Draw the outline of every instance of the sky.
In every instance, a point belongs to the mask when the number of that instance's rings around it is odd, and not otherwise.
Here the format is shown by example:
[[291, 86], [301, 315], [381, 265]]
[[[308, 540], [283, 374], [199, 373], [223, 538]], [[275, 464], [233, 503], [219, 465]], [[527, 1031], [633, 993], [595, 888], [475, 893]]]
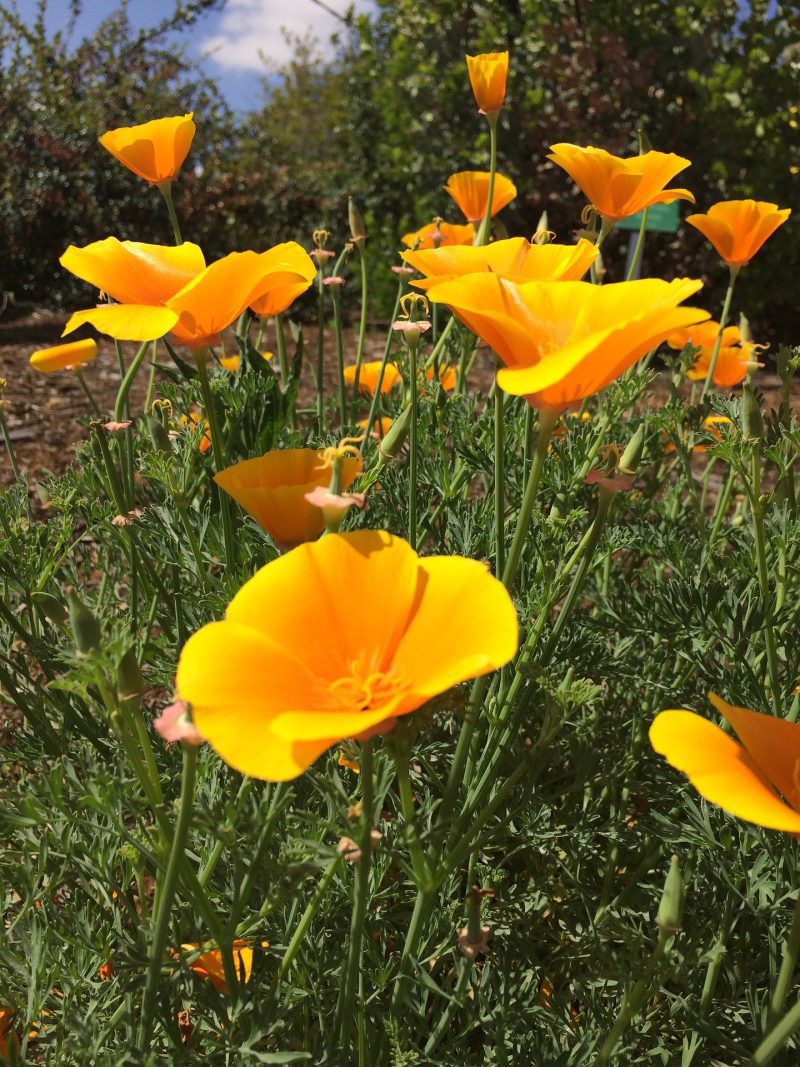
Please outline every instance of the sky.
[[[310, 31], [323, 45], [342, 25], [333, 12], [345, 13], [351, 0], [228, 0], [221, 12], [212, 12], [197, 23], [191, 34], [183, 37], [189, 55], [196, 57], [206, 56], [209, 72], [232, 107], [243, 110], [251, 107], [259, 91], [257, 76], [281, 65], [291, 54], [282, 30], [301, 37]], [[75, 39], [79, 41], [119, 7], [117, 0], [84, 0], [83, 11], [75, 27]], [[167, 4], [162, 0], [129, 0], [128, 13], [134, 25], [143, 27], [155, 24], [163, 17]], [[47, 26], [56, 30], [67, 21], [70, 0], [49, 0]], [[30, 19], [36, 8], [36, 0], [16, 0], [23, 18]], [[372, 0], [354, 0], [356, 10], [367, 11], [372, 7]]]

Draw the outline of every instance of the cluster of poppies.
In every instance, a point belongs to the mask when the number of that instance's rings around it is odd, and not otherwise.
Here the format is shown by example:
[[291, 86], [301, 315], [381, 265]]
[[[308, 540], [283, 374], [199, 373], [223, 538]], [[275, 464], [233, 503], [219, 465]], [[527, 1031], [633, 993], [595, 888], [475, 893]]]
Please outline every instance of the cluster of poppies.
[[[406, 541], [381, 530], [325, 535], [325, 506], [334, 507], [363, 471], [362, 455], [345, 446], [339, 450], [283, 449], [216, 471], [216, 482], [270, 533], [283, 554], [258, 572], [234, 597], [223, 621], [210, 623], [188, 640], [177, 667], [177, 690], [197, 730], [233, 768], [258, 777], [279, 781], [299, 775], [324, 751], [343, 738], [369, 738], [452, 686], [507, 664], [517, 652], [517, 618], [508, 588], [482, 564], [459, 557], [420, 557]], [[752, 371], [756, 346], [735, 327], [712, 321], [708, 311], [684, 303], [701, 289], [701, 281], [646, 279], [600, 285], [596, 272], [602, 242], [617, 223], [656, 205], [695, 199], [688, 189], [668, 187], [690, 161], [658, 150], [623, 159], [599, 148], [556, 143], [549, 158], [572, 178], [587, 199], [595, 237], [567, 245], [550, 242], [548, 233], [489, 241], [492, 218], [516, 196], [516, 187], [495, 169], [497, 116], [505, 101], [508, 52], [466, 57], [473, 92], [492, 133], [492, 168], [451, 174], [445, 188], [465, 217], [459, 224], [438, 219], [403, 237], [403, 260], [428, 302], [443, 306], [492, 350], [499, 361], [496, 386], [552, 417], [596, 394], [662, 343], [695, 350], [689, 377], [731, 388]], [[64, 333], [87, 323], [116, 340], [150, 342], [169, 336], [205, 360], [224, 332], [247, 308], [260, 317], [280, 314], [320, 276], [318, 267], [302, 246], [290, 241], [262, 252], [235, 252], [208, 266], [198, 245], [180, 241], [170, 190], [195, 133], [191, 114], [107, 133], [101, 143], [124, 165], [162, 191], [177, 233], [175, 247], [106, 239], [64, 252], [61, 265], [105, 295], [102, 304], [73, 314]], [[664, 712], [652, 727], [652, 743], [711, 800], [764, 825], [800, 830], [794, 767], [800, 752], [800, 728], [715, 701], [747, 747], [743, 749], [712, 724], [686, 711]], [[731, 272], [731, 282], [790, 214], [773, 203], [725, 200], [685, 219], [707, 237]], [[77, 365], [94, 357], [95, 342], [83, 340], [34, 355], [31, 363], [42, 371]], [[390, 390], [400, 373], [384, 362], [360, 366], [359, 388]], [[312, 663], [303, 653], [309, 633], [321, 634]], [[456, 384], [452, 367], [436, 368], [446, 388]], [[740, 799], [729, 799], [734, 781]]]

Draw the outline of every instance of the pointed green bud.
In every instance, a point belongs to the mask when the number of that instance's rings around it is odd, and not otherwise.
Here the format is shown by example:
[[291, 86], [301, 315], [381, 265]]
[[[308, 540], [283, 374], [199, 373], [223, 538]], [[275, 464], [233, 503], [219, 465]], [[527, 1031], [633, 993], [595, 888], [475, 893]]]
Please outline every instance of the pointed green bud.
[[367, 237], [367, 232], [363, 216], [354, 199], [350, 196], [348, 199], [348, 221], [353, 243], [360, 247], [363, 245]]
[[657, 915], [656, 921], [661, 930], [667, 933], [675, 933], [682, 929], [683, 899], [684, 894], [682, 877], [677, 856], [673, 854], [671, 861]]
[[398, 457], [404, 445], [409, 430], [411, 415], [411, 406], [409, 403], [396, 418], [387, 432], [378, 445], [378, 449], [382, 464]]
[[138, 708], [146, 688], [146, 684], [142, 675], [136, 655], [133, 649], [129, 649], [121, 659], [118, 670], [117, 695], [120, 702], [127, 710], [134, 710]]
[[69, 606], [69, 618], [74, 638], [79, 655], [86, 656], [99, 646], [101, 641], [101, 634], [98, 621], [90, 610], [78, 597], [74, 591], [70, 590], [67, 594]]
[[36, 605], [46, 618], [55, 623], [60, 625], [66, 621], [68, 617], [68, 613], [61, 600], [46, 592], [42, 591], [38, 591], [33, 593], [31, 598]]
[[618, 463], [618, 470], [623, 473], [634, 474], [640, 464], [644, 448], [645, 436], [645, 426], [643, 422], [639, 426], [625, 449]]
[[765, 431], [763, 417], [758, 399], [750, 384], [746, 383], [743, 389], [742, 416], [742, 431], [744, 439], [755, 441], [763, 439]]
[[149, 414], [145, 416], [145, 421], [154, 447], [157, 451], [164, 452], [172, 452], [172, 446], [168, 434], [161, 420]]

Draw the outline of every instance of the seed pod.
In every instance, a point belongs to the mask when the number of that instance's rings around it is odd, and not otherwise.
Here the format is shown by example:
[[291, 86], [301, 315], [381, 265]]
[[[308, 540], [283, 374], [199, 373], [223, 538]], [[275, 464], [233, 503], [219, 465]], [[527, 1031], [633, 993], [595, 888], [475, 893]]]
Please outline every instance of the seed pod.
[[68, 619], [68, 614], [61, 600], [46, 592], [42, 591], [38, 591], [33, 593], [31, 598], [36, 605], [49, 620], [59, 625], [64, 623]]
[[656, 921], [661, 930], [667, 933], [677, 933], [682, 927], [683, 895], [683, 884], [677, 855], [672, 855], [671, 861], [657, 915]]
[[101, 635], [99, 623], [91, 611], [78, 597], [74, 591], [70, 590], [67, 595], [69, 604], [69, 613], [70, 623], [79, 655], [86, 656], [100, 645]]

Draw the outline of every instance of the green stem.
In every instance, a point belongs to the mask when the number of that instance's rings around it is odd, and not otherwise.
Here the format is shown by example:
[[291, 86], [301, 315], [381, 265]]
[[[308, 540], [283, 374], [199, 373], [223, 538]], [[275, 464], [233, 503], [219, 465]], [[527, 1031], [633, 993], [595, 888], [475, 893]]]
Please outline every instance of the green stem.
[[798, 894], [795, 904], [789, 935], [784, 945], [781, 967], [770, 1002], [767, 1019], [767, 1031], [771, 1030], [776, 1024], [783, 1010], [786, 998], [792, 985], [798, 955], [800, 951], [800, 894]]
[[[372, 397], [364, 435], [360, 450], [363, 455], [371, 438], [372, 431], [381, 397], [381, 389], [392, 341], [393, 333], [390, 327], [385, 344], [375, 390]], [[404, 287], [404, 282], [401, 275], [391, 319], [392, 324], [397, 318]]]
[[318, 299], [317, 316], [318, 333], [317, 350], [316, 382], [317, 394], [317, 412], [318, 432], [322, 435], [324, 427], [324, 333], [325, 323], [324, 319], [325, 303], [324, 269], [322, 260], [320, 260], [317, 278]]
[[339, 853], [329, 861], [322, 874], [312, 897], [303, 913], [280, 963], [273, 985], [274, 990], [286, 975], [300, 948], [320, 904], [343, 860], [343, 856]]
[[351, 421], [355, 421], [359, 392], [358, 394], [361, 365], [364, 353], [367, 322], [367, 268], [364, 241], [360, 240], [356, 244], [359, 253], [361, 282], [361, 299], [359, 329], [357, 344], [354, 384], [353, 391]]
[[275, 314], [275, 323], [276, 345], [278, 354], [282, 385], [285, 389], [289, 376], [289, 369], [282, 313]]
[[115, 402], [114, 415], [116, 421], [124, 421], [128, 404], [128, 398], [131, 388], [151, 342], [143, 342], [122, 379]]
[[339, 1051], [347, 1060], [351, 1046], [354, 1005], [362, 963], [364, 930], [368, 898], [373, 810], [373, 763], [372, 740], [362, 741], [361, 778], [363, 789], [361, 838], [359, 845], [361, 856], [358, 862], [354, 886], [354, 897], [349, 936], [348, 954], [339, 1004]]
[[[196, 349], [194, 354], [199, 376], [206, 418], [209, 426], [215, 465], [218, 472], [225, 468], [225, 459], [221, 433], [216, 414], [216, 409], [211, 391], [207, 366], [207, 356], [204, 349]], [[222, 519], [226, 564], [229, 570], [234, 568], [236, 559], [235, 542], [228, 497], [223, 491], [219, 489], [218, 496]]]
[[455, 327], [455, 318], [451, 316], [440, 333], [439, 338], [426, 360], [425, 365], [426, 369], [434, 365], [439, 361], [451, 333]]
[[417, 491], [418, 469], [418, 428], [417, 424], [418, 412], [417, 349], [420, 335], [414, 334], [408, 336], [409, 400], [410, 405], [409, 448], [408, 533], [408, 540], [412, 549], [416, 550], [417, 542]]
[[93, 413], [97, 418], [103, 420], [104, 417], [89, 387], [82, 370], [79, 366], [74, 366], [73, 372], [79, 383], [84, 393], [87, 398]]
[[[595, 247], [599, 250], [602, 246], [607, 236], [613, 228], [614, 222], [606, 218], [601, 216], [601, 223], [595, 243]], [[597, 266], [596, 268], [597, 259], [590, 265], [590, 277], [593, 284], [599, 284], [599, 280], [597, 276]]]
[[0, 428], [13, 473], [16, 481], [22, 481], [22, 479], [15, 452], [5, 417], [4, 404], [0, 400]]
[[505, 502], [504, 435], [504, 394], [501, 388], [496, 386], [494, 396], [494, 448], [495, 452], [494, 507], [496, 553], [495, 575], [500, 576], [504, 574], [505, 553], [504, 532]]
[[673, 934], [660, 929], [658, 940], [642, 976], [625, 996], [620, 1011], [610, 1032], [600, 1049], [595, 1062], [599, 1065], [608, 1063], [625, 1030], [644, 1003], [673, 940]]
[[762, 1067], [770, 1062], [784, 1047], [786, 1043], [800, 1026], [800, 1002], [797, 1002], [783, 1018], [767, 1035], [747, 1062], [747, 1067]]
[[164, 198], [167, 208], [174, 238], [176, 245], [181, 245], [183, 241], [177, 216], [175, 211], [172, 193], [172, 180], [158, 183], [158, 188]]
[[635, 276], [644, 246], [648, 210], [646, 207], [642, 213], [642, 219], [639, 230], [634, 253], [629, 270], [626, 276], [626, 281], [632, 280]]
[[149, 413], [155, 383], [155, 379], [158, 366], [157, 360], [158, 350], [158, 341], [152, 341], [150, 369], [143, 410]]
[[395, 762], [397, 774], [397, 779], [406, 834], [416, 884], [419, 888], [426, 889], [430, 887], [430, 872], [425, 855], [420, 843], [415, 824], [415, 812], [409, 774], [409, 752], [404, 750], [395, 753]]
[[184, 858], [184, 851], [191, 819], [194, 795], [197, 749], [190, 745], [183, 745], [183, 779], [177, 819], [168, 862], [158, 896], [157, 909], [142, 1007], [139, 1036], [139, 1051], [144, 1054], [151, 1047], [153, 1018], [158, 996], [162, 965], [168, 937], [170, 913], [179, 872]]
[[487, 202], [484, 217], [478, 230], [475, 245], [485, 245], [489, 239], [491, 227], [493, 199], [496, 180], [497, 162], [497, 124], [498, 112], [490, 112], [486, 116], [490, 131], [490, 175], [487, 196]]
[[766, 534], [764, 524], [764, 505], [761, 499], [761, 460], [757, 443], [753, 443], [751, 462], [751, 506], [753, 521], [753, 532], [756, 551], [758, 574], [762, 603], [765, 619], [764, 629], [771, 694], [775, 705], [775, 713], [780, 717], [782, 713], [782, 696], [780, 688], [777, 647], [774, 629], [769, 617], [772, 607], [770, 600], [770, 586], [766, 555]]
[[720, 321], [719, 328], [704, 384], [702, 390], [700, 400], [704, 400], [712, 382], [721, 346], [723, 333], [727, 323], [735, 284], [740, 268], [739, 266], [729, 266], [729, 283], [726, 291]]

